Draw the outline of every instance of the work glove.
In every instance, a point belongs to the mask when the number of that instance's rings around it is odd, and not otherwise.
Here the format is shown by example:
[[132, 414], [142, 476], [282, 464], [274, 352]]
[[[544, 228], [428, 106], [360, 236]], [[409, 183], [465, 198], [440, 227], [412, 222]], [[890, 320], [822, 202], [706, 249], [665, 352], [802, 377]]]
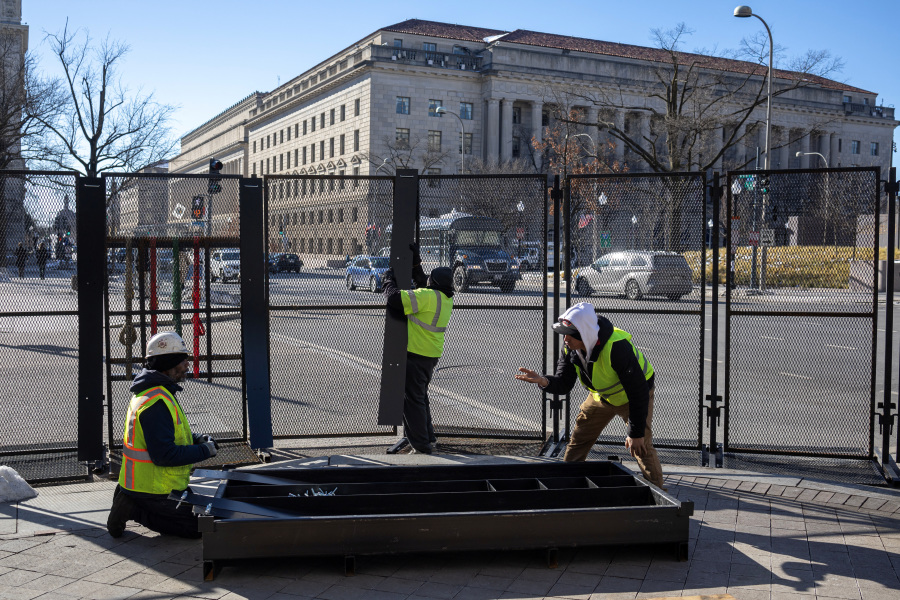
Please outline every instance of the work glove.
[[413, 253], [413, 258], [412, 263], [414, 267], [422, 263], [421, 254], [420, 256], [419, 245], [414, 242], [409, 244], [409, 248]]
[[390, 282], [395, 282], [395, 276], [393, 272], [392, 268], [388, 268], [382, 275], [382, 280], [385, 282], [392, 281]]
[[217, 455], [217, 449], [214, 442], [211, 438], [210, 440], [205, 442], [201, 445], [205, 446], [209, 453], [209, 458], [213, 457]]

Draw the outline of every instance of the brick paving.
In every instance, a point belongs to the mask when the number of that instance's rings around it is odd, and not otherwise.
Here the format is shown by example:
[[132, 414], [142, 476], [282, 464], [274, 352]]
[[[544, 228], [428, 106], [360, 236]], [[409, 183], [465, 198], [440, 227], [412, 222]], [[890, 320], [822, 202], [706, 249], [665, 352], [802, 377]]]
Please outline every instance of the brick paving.
[[522, 599], [563, 598], [598, 600], [729, 594], [738, 600], [822, 599], [897, 600], [900, 596], [900, 493], [890, 489], [841, 486], [699, 468], [666, 476], [669, 493], [696, 504], [691, 522], [689, 561], [676, 562], [669, 549], [636, 546], [560, 550], [558, 568], [549, 569], [542, 551], [503, 551], [358, 557], [356, 576], [344, 577], [341, 558], [255, 560], [224, 567], [214, 582], [201, 581], [201, 542], [161, 536], [139, 527], [130, 527], [121, 539], [112, 539], [103, 528], [114, 483], [107, 481], [39, 489], [40, 497], [13, 506], [0, 504], [0, 599], [70, 600], [76, 598], [153, 600], [201, 598], [209, 599], [296, 600], [307, 598], [330, 600]]

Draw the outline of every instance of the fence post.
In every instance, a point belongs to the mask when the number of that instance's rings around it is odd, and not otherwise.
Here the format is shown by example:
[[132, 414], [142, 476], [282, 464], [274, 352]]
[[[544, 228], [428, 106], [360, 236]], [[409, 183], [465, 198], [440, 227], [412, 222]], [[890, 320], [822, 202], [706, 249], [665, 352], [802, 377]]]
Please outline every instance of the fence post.
[[103, 343], [104, 269], [105, 231], [98, 232], [98, 224], [106, 223], [105, 189], [101, 178], [92, 177], [76, 179], [76, 230], [78, 234], [78, 258], [76, 271], [78, 306], [78, 340], [79, 344], [78, 361], [78, 461], [98, 461], [103, 459]]
[[[399, 425], [402, 421], [406, 372], [406, 359], [408, 335], [406, 318], [387, 310], [386, 315], [377, 425]], [[416, 169], [398, 169], [394, 180], [393, 199], [392, 232], [390, 254], [390, 265], [396, 275], [396, 279], [400, 289], [409, 289], [412, 269], [412, 253], [409, 246], [418, 227], [418, 215], [419, 175]]]
[[720, 174], [716, 171], [713, 175], [713, 183], [709, 190], [713, 207], [712, 248], [712, 279], [711, 283], [712, 297], [711, 341], [712, 361], [710, 371], [710, 393], [706, 398], [708, 402], [706, 416], [710, 432], [709, 451], [715, 454], [715, 467], [723, 467], [723, 454], [720, 450], [721, 445], [718, 441], [717, 428], [722, 410], [719, 404], [723, 398], [718, 393], [718, 369], [717, 365], [718, 345], [718, 276], [720, 229], [720, 206], [723, 190], [720, 180]]
[[[557, 174], [554, 178], [551, 196], [553, 203], [553, 226], [554, 230], [553, 245], [553, 255], [554, 259], [553, 270], [553, 318], [554, 322], [561, 313], [560, 283], [559, 279], [561, 256], [560, 232], [562, 191], [560, 187], [560, 178]], [[552, 434], [552, 442], [557, 444], [565, 440], [569, 433], [567, 429], [560, 436], [560, 414], [562, 407], [562, 401], [559, 395], [554, 394], [550, 402], [553, 433]], [[553, 360], [550, 365], [551, 372], [555, 366], [554, 362], [560, 354], [560, 336], [553, 334]], [[559, 446], [553, 450], [554, 455], [560, 451]]]
[[262, 180], [256, 177], [246, 178], [241, 177], [239, 181], [240, 248], [242, 258], [240, 286], [241, 294], [241, 320], [243, 369], [246, 387], [247, 422], [249, 429], [249, 445], [256, 449], [273, 447], [273, 439], [271, 415], [270, 375], [269, 316], [266, 293], [267, 260], [262, 188]]
[[[882, 431], [882, 467], [886, 477], [891, 478], [894, 485], [900, 484], [897, 478], [896, 457], [900, 455], [900, 435], [898, 435], [895, 457], [890, 457], [890, 437], [893, 432], [894, 418], [892, 411], [896, 406], [892, 398], [892, 375], [895, 365], [892, 358], [893, 343], [894, 269], [895, 261], [894, 257], [896, 236], [895, 222], [897, 217], [896, 204], [900, 184], [897, 180], [896, 167], [890, 167], [889, 178], [885, 185], [885, 190], [888, 194], [888, 214], [886, 272], [885, 276], [886, 292], [886, 304], [884, 350], [884, 372], [883, 401], [880, 406], [884, 414], [880, 416]], [[877, 257], [875, 257], [875, 269], [877, 278]]]

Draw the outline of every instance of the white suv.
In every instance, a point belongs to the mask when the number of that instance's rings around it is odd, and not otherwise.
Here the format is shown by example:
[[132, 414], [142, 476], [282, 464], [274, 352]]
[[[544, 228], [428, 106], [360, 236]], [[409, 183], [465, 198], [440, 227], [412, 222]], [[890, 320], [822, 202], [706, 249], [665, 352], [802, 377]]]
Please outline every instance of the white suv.
[[230, 280], [240, 281], [240, 254], [239, 250], [229, 249], [231, 250], [218, 250], [213, 252], [210, 258], [210, 273], [212, 281], [216, 281], [220, 279], [226, 283]]

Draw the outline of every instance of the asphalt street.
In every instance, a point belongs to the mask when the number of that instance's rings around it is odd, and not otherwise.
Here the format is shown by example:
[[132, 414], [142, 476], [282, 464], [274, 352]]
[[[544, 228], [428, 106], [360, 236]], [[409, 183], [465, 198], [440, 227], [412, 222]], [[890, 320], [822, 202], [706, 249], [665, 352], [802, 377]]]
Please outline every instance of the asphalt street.
[[[800, 449], [864, 455], [868, 450], [873, 371], [877, 387], [875, 401], [881, 402], [885, 303], [878, 304], [876, 322], [871, 319], [871, 296], [815, 290], [776, 290], [774, 296], [741, 296], [738, 289], [732, 299], [730, 348], [727, 344], [724, 298], [719, 298], [717, 370], [719, 394], [725, 396], [727, 359], [728, 441], [733, 447]], [[272, 274], [269, 278], [271, 383], [273, 426], [276, 437], [392, 433], [391, 427], [376, 425], [384, 320], [383, 296], [364, 290], [347, 290], [342, 271], [321, 269], [292, 274]], [[510, 294], [479, 286], [456, 296], [451, 331], [431, 388], [434, 421], [440, 431], [457, 433], [502, 432], [540, 437], [543, 426], [542, 400], [537, 388], [513, 379], [518, 366], [551, 371], [555, 361], [550, 334], [547, 352], [543, 353], [543, 276], [531, 271]], [[76, 438], [77, 317], [73, 315], [21, 316], [0, 317], [0, 376], [6, 384], [1, 405], [0, 436], [6, 446], [59, 444]], [[702, 315], [699, 291], [677, 302], [655, 299], [633, 301], [611, 296], [587, 297], [618, 326], [629, 331], [656, 368], [655, 440], [660, 444], [695, 446], [698, 434], [698, 404], [708, 388], [713, 364], [711, 296]], [[227, 437], [243, 431], [239, 358], [214, 359], [212, 380], [188, 381], [183, 398], [194, 428]], [[33, 272], [5, 283], [0, 312], [77, 311], [77, 299], [70, 287], [70, 272], [52, 271], [43, 282]], [[215, 284], [211, 286], [215, 318], [201, 339], [201, 355], [210, 339], [214, 354], [237, 356], [241, 353], [240, 323], [232, 309], [240, 305], [239, 283]], [[121, 428], [129, 381], [123, 365], [110, 367], [114, 437]], [[118, 312], [125, 308], [124, 279], [120, 273], [110, 279], [109, 309]], [[126, 348], [118, 339], [122, 317], [116, 316], [109, 334], [110, 356], [124, 359]], [[172, 307], [171, 283], [160, 277], [158, 296], [160, 310]], [[606, 439], [617, 442], [624, 436], [624, 425], [615, 425]], [[182, 328], [190, 345], [194, 339], [189, 315]], [[572, 396], [572, 418], [584, 394], [577, 389]], [[794, 312], [805, 316], [758, 315], [754, 312]], [[181, 294], [183, 308], [190, 306], [190, 288]], [[853, 313], [851, 317], [817, 316], [824, 312]], [[161, 327], [172, 327], [170, 318], [161, 314]], [[899, 339], [895, 315], [894, 358]], [[29, 426], [38, 414], [45, 426]], [[702, 439], [709, 441], [708, 427], [704, 419]], [[552, 305], [547, 311], [548, 323], [556, 317]], [[873, 359], [872, 330], [878, 338]], [[881, 443], [876, 423], [873, 441]], [[892, 388], [897, 399], [896, 369]], [[727, 433], [719, 426], [717, 440]], [[140, 343], [130, 348], [137, 356]]]

